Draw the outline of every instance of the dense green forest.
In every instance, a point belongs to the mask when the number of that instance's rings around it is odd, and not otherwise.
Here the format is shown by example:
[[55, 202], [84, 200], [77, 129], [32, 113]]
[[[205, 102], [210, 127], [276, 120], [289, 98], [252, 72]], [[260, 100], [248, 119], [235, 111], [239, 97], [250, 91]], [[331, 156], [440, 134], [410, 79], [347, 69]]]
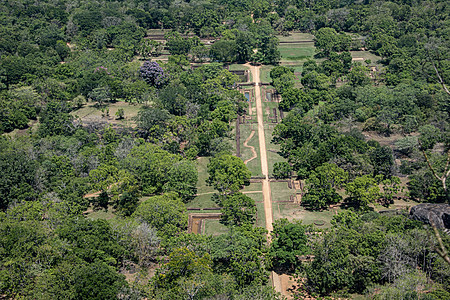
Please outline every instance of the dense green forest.
[[[290, 275], [296, 283], [290, 298], [323, 297], [370, 299], [450, 299], [450, 260], [441, 248], [450, 249], [450, 235], [410, 218], [406, 210], [388, 210], [397, 202], [450, 204], [450, 122], [450, 6], [448, 1], [267, 1], [263, 0], [149, 1], [31, 1], [19, 0], [0, 3], [0, 299], [283, 299], [287, 295], [278, 291], [272, 273]], [[273, 231], [259, 223], [270, 213], [259, 208], [250, 186], [262, 178], [237, 153], [235, 143], [239, 121], [252, 112], [240, 88], [243, 80], [232, 68], [247, 68], [249, 82], [256, 81], [248, 66], [265, 70], [269, 86], [281, 99], [275, 108], [285, 115], [272, 129], [269, 142], [277, 148], [278, 162], [269, 161], [270, 180], [296, 180], [302, 183], [300, 207], [313, 214], [327, 213], [337, 205], [327, 227], [303, 222], [301, 217], [274, 218]], [[198, 209], [196, 199], [210, 193], [210, 206], [220, 211], [219, 224], [226, 231], [212, 234], [191, 233], [191, 210]], [[293, 53], [287, 60], [281, 45], [289, 45], [289, 37], [298, 32], [314, 35], [314, 40], [298, 41], [313, 49], [313, 55]], [[368, 53], [379, 60], [355, 59], [354, 52]]]

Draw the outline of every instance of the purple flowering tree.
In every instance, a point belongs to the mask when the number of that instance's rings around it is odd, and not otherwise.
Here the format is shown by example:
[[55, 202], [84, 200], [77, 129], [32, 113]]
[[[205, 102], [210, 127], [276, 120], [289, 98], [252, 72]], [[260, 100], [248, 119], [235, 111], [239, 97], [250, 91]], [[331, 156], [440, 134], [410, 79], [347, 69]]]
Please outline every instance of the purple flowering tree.
[[143, 65], [141, 66], [140, 71], [140, 75], [149, 85], [154, 86], [158, 88], [161, 87], [167, 83], [169, 78], [168, 76], [157, 62], [155, 62], [145, 61]]

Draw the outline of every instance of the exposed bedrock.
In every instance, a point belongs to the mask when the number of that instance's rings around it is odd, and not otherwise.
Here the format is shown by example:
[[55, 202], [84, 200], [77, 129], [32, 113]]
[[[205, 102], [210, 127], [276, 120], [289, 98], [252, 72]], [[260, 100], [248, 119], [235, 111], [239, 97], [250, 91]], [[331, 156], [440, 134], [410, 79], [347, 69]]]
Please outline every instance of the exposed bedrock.
[[427, 224], [434, 224], [437, 228], [442, 229], [450, 229], [450, 205], [446, 204], [438, 204], [424, 203], [415, 206], [411, 208], [410, 213], [410, 217], [415, 220], [418, 220]]

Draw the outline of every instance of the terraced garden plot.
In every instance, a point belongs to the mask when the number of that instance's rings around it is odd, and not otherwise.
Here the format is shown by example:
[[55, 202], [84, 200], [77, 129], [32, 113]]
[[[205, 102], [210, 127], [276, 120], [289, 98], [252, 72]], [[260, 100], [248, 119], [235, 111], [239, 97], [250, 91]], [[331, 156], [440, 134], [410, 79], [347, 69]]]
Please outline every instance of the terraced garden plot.
[[224, 225], [220, 223], [220, 220], [216, 219], [203, 219], [202, 222], [202, 234], [215, 236], [228, 233], [229, 229]]
[[314, 37], [314, 35], [308, 33], [294, 32], [286, 36], [280, 35], [277, 36], [277, 37], [281, 43], [284, 42], [290, 42], [309, 41], [313, 41]]
[[[257, 131], [257, 124], [240, 124], [240, 133], [241, 137], [240, 141], [241, 145], [240, 144], [241, 158], [245, 161], [247, 161], [247, 166], [251, 172], [253, 176], [262, 176], [260, 157], [259, 143]], [[247, 146], [244, 145], [244, 143], [251, 134], [252, 131], [255, 131], [253, 135], [250, 140], [246, 143]], [[248, 160], [254, 157], [254, 153], [250, 147], [254, 147], [253, 148], [256, 153], [256, 159]], [[256, 119], [256, 116], [252, 117]]]
[[281, 57], [281, 61], [287, 61], [285, 60], [292, 61], [292, 60], [299, 61], [304, 61], [310, 58], [312, 58], [315, 54], [315, 48], [313, 43], [302, 43], [300, 44], [280, 44], [278, 48], [280, 52]]

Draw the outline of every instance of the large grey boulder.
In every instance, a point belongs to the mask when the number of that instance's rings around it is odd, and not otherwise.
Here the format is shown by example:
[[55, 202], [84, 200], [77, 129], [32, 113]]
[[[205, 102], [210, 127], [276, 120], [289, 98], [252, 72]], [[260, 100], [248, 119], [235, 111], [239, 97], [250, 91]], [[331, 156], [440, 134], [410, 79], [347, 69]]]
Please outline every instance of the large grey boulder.
[[410, 215], [411, 219], [418, 220], [427, 224], [434, 224], [437, 228], [442, 229], [450, 229], [450, 205], [446, 204], [438, 204], [424, 203], [415, 206], [410, 209]]

